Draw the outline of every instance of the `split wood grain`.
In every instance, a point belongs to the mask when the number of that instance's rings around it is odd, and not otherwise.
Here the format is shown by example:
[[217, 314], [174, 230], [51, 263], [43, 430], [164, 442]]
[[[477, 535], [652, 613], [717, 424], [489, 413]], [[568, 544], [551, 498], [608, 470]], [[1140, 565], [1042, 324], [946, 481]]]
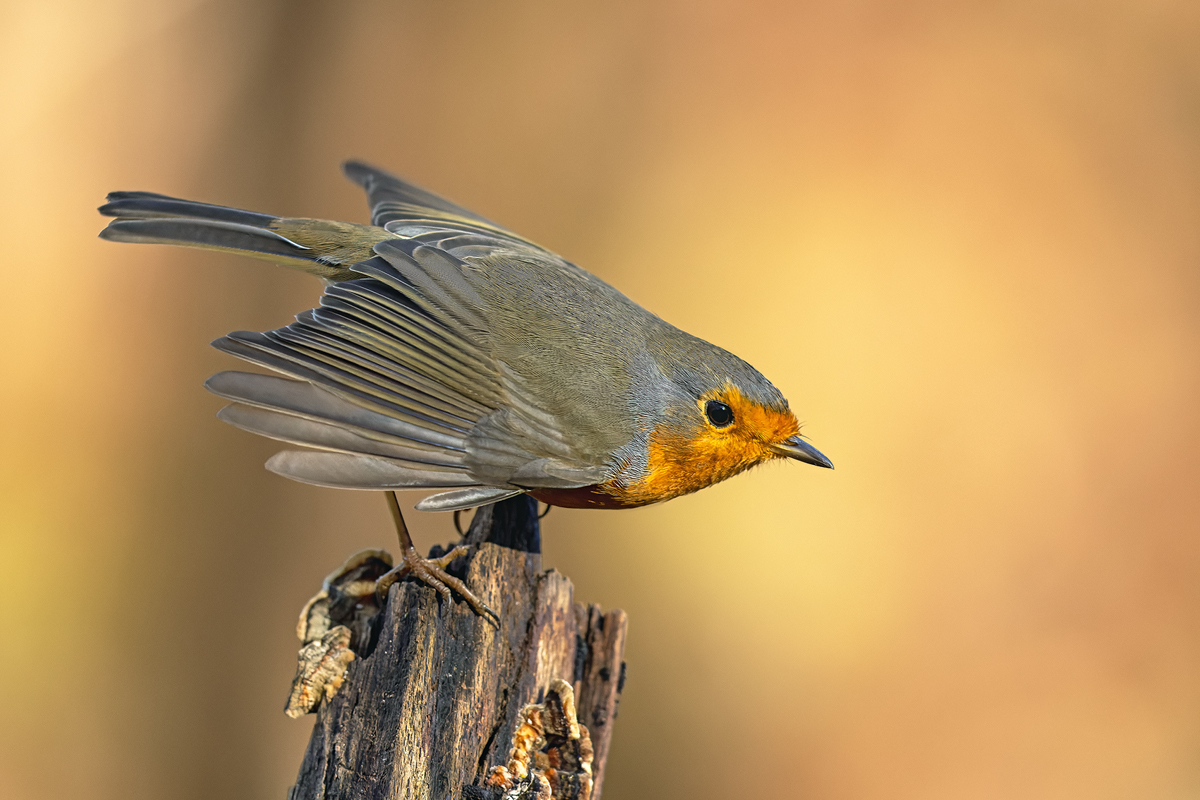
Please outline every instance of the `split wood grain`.
[[556, 570], [542, 571], [536, 503], [522, 496], [477, 511], [465, 541], [479, 548], [453, 565], [479, 597], [500, 614], [499, 627], [474, 614], [463, 601], [447, 606], [433, 589], [407, 580], [392, 586], [384, 612], [376, 619], [377, 636], [369, 653], [352, 662], [340, 692], [320, 709], [297, 781], [288, 800], [452, 800], [489, 795], [469, 788], [481, 784], [491, 767], [505, 763], [522, 707], [540, 701], [551, 682], [561, 677], [574, 685], [579, 721], [589, 727], [595, 752], [593, 798], [598, 800], [624, 673], [623, 657], [627, 619], [623, 611], [574, 604], [572, 583]]

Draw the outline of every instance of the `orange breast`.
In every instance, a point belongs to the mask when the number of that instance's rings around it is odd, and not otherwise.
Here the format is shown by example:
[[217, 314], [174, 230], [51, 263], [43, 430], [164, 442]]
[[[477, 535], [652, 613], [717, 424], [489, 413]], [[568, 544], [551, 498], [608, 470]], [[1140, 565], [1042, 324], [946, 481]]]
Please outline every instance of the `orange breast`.
[[743, 396], [735, 387], [727, 385], [717, 392], [707, 394], [698, 400], [701, 410], [709, 399], [718, 399], [728, 404], [734, 412], [735, 423], [723, 429], [702, 423], [684, 432], [664, 424], [654, 429], [649, 441], [646, 474], [634, 480], [621, 476], [608, 483], [572, 489], [542, 489], [530, 493], [534, 498], [551, 505], [576, 508], [631, 508], [662, 501], [697, 491], [777, 456], [769, 447], [796, 434], [800, 427], [790, 410], [764, 407]]

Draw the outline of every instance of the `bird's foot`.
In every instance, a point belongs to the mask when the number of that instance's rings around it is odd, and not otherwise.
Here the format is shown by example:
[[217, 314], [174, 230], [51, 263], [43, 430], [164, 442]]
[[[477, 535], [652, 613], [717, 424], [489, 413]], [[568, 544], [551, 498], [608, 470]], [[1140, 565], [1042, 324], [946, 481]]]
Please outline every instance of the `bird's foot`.
[[404, 550], [401, 563], [378, 579], [376, 583], [376, 591], [381, 600], [381, 606], [385, 602], [387, 593], [393, 583], [410, 575], [439, 592], [448, 604], [453, 601], [452, 590], [457, 593], [480, 615], [498, 625], [499, 619], [498, 615], [472, 592], [463, 581], [447, 572], [446, 568], [456, 559], [469, 553], [471, 548], [460, 544], [444, 555], [436, 558], [421, 557], [411, 545]]

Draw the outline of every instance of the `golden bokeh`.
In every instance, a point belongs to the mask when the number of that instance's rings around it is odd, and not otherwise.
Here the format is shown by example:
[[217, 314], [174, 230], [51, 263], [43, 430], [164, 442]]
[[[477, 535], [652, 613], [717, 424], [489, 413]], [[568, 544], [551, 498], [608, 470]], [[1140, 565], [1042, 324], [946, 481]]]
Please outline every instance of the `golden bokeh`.
[[[279, 213], [365, 220], [365, 202], [337, 168], [349, 156], [377, 162], [559, 251], [675, 324], [747, 358], [781, 388], [836, 472], [779, 463], [665, 505], [619, 512], [557, 510], [544, 521], [545, 561], [573, 578], [578, 598], [629, 612], [629, 674], [605, 784], [605, 798], [1197, 798], [1200, 790], [1200, 5], [1182, 0], [1071, 2], [669, 2], [559, 3], [11, 0], [0, 8], [0, 231], [5, 251], [0, 446], [0, 798], [280, 798], [295, 776], [311, 724], [282, 714], [295, 657], [294, 616], [328, 570], [356, 549], [394, 542], [381, 498], [291, 484], [260, 468], [276, 445], [220, 424], [202, 380], [236, 364], [205, 343], [232, 330], [276, 328], [317, 300], [316, 280], [232, 256], [103, 243], [95, 208], [109, 190], [142, 189]], [[447, 516], [411, 514], [420, 546], [451, 538]]]

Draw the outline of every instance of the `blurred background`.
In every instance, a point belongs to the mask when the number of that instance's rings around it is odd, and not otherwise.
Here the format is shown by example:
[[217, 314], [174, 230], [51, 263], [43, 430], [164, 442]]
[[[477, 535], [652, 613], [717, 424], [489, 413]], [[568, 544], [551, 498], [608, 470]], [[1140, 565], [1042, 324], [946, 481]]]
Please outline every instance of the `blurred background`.
[[[294, 779], [312, 722], [281, 713], [295, 661], [294, 617], [324, 575], [355, 549], [395, 545], [382, 498], [288, 483], [261, 468], [278, 446], [219, 423], [203, 379], [236, 363], [206, 345], [229, 330], [278, 328], [318, 299], [316, 280], [234, 256], [102, 243], [95, 208], [111, 189], [144, 189], [283, 214], [366, 220], [365, 201], [338, 169], [347, 156], [373, 160], [564, 254], [675, 324], [743, 356], [777, 383], [836, 472], [779, 463], [666, 505], [622, 512], [556, 510], [544, 522], [545, 561], [574, 579], [577, 599], [629, 612], [628, 676], [605, 786], [605, 798], [1197, 798], [1200, 780], [1200, 6], [1186, 0], [1104, 0], [534, 3], [9, 0], [0, 7], [0, 226], [4, 250], [0, 454], [0, 795], [6, 799], [281, 798]], [[452, 538], [449, 516], [411, 514], [419, 547]]]

